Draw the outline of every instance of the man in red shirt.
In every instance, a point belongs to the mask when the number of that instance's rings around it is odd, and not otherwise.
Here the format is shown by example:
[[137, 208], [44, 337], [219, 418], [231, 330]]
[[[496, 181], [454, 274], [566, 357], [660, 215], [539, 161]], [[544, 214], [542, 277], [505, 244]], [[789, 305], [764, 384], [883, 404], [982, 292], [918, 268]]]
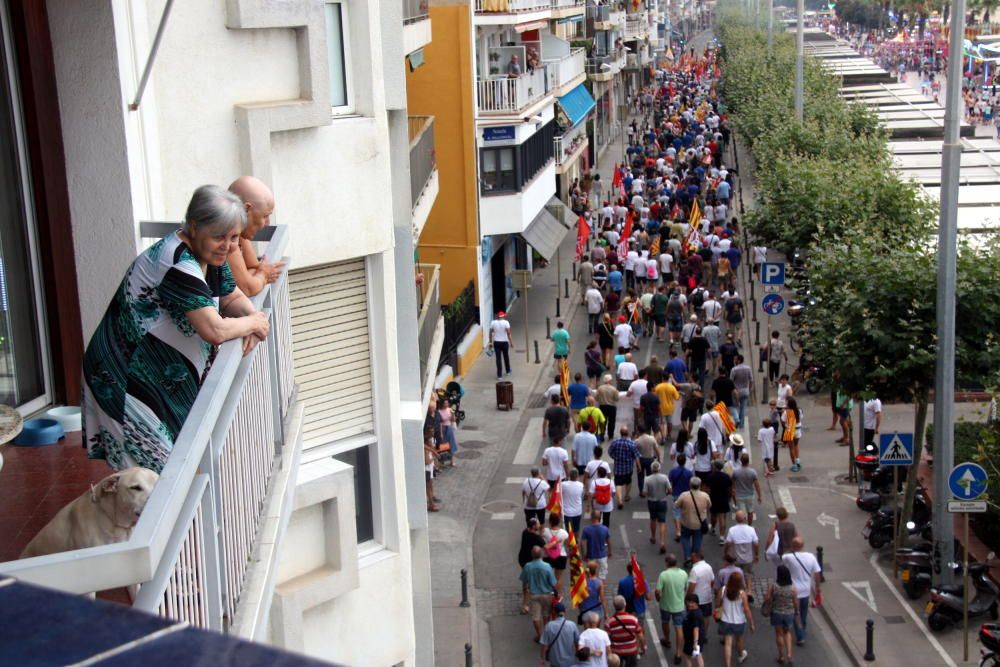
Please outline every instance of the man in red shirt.
[[626, 600], [622, 595], [616, 595], [613, 601], [616, 613], [605, 621], [605, 629], [611, 640], [611, 651], [620, 658], [622, 667], [637, 667], [640, 656], [644, 655], [646, 643], [642, 626], [635, 616], [626, 612]]

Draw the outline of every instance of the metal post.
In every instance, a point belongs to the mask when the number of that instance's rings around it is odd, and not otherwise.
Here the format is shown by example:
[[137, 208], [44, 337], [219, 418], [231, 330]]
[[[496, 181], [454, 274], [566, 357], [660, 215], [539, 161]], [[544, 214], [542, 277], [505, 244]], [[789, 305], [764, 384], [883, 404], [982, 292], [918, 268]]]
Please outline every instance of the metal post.
[[969, 623], [968, 614], [970, 585], [969, 574], [969, 561], [968, 557], [969, 547], [969, 512], [963, 514], [963, 530], [964, 534], [963, 551], [963, 583], [964, 587], [963, 592], [963, 662], [969, 661]]
[[825, 583], [824, 558], [824, 548], [821, 546], [817, 546], [816, 551], [817, 561], [820, 568], [820, 581]]
[[893, 465], [893, 482], [892, 493], [894, 500], [893, 507], [894, 511], [893, 522], [893, 574], [894, 578], [898, 576], [898, 563], [897, 552], [899, 548], [899, 527], [897, 523], [900, 516], [900, 506], [898, 488], [898, 466]]
[[560, 282], [562, 282], [561, 265], [561, 247], [557, 246], [556, 256], [557, 270], [557, 284], [556, 282], [557, 289]]
[[464, 647], [465, 667], [473, 667], [472, 647], [470, 643], [466, 643]]
[[798, 123], [803, 123], [804, 67], [804, 0], [797, 0], [797, 18], [798, 16], [796, 43], [795, 97], [794, 101], [795, 117]]
[[547, 316], [546, 317], [546, 338], [547, 340], [551, 340], [551, 318]]
[[534, 339], [535, 364], [540, 364], [539, 347], [538, 341]]
[[957, 207], [961, 151], [960, 126], [963, 114], [962, 93], [962, 54], [966, 0], [955, 0], [951, 7], [950, 32], [940, 198], [938, 278], [937, 283], [937, 344], [934, 411], [934, 441], [933, 494], [942, 501], [936, 503], [932, 518], [932, 529], [937, 560], [934, 569], [936, 585], [949, 585], [953, 583], [953, 569], [950, 565], [954, 560], [952, 517], [945, 510], [944, 499], [951, 497], [947, 478], [954, 463], [954, 452], [955, 324], [955, 298], [957, 239]]
[[[762, 384], [763, 388], [762, 397], [762, 404], [769, 404], [769, 386], [770, 382], [769, 373], [770, 358], [767, 363], [764, 367], [764, 375]], [[770, 336], [770, 320], [768, 316], [767, 323], [767, 337], [764, 345], [769, 346]], [[775, 452], [775, 457], [777, 458], [778, 449], [776, 443]]]
[[461, 581], [461, 592], [462, 598], [459, 606], [465, 608], [469, 607], [470, 603], [468, 597], [468, 573], [466, 569], [461, 569], [460, 573]]
[[556, 316], [557, 318], [561, 316], [561, 301], [559, 297], [557, 295], [556, 300]]
[[524, 321], [525, 347], [526, 363], [530, 362], [529, 338], [528, 323], [529, 314], [528, 301], [528, 289], [522, 290], [524, 297], [524, 310], [525, 316]]
[[572, 262], [572, 277], [575, 282], [577, 279], [577, 266], [576, 262]]
[[564, 280], [564, 298], [569, 299], [570, 295], [569, 288], [569, 279], [567, 278], [565, 279]]
[[869, 618], [866, 622], [866, 651], [863, 657], [865, 661], [870, 662], [874, 661], [875, 657], [873, 649], [874, 621]]
[[759, 336], [760, 332], [760, 324], [759, 320], [755, 322], [755, 340], [754, 344], [757, 346], [761, 345]]
[[773, 0], [767, 0], [768, 22], [768, 39], [767, 37], [768, 52], [771, 53], [773, 49]]

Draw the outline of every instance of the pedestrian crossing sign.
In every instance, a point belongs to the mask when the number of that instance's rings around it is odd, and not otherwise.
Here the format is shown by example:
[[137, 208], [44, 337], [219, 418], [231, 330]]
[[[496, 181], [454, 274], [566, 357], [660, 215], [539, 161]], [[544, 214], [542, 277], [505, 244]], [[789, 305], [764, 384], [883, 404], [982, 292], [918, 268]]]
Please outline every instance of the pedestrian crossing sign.
[[894, 466], [913, 465], [913, 433], [908, 433], [880, 434], [879, 451], [879, 465]]

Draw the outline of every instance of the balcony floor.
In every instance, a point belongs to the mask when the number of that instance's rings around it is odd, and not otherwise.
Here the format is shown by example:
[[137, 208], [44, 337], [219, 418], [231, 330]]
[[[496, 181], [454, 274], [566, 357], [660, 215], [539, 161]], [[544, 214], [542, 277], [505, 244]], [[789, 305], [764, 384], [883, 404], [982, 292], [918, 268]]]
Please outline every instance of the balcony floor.
[[0, 475], [0, 546], [0, 562], [17, 559], [23, 549], [44, 525], [64, 506], [88, 489], [91, 484], [113, 472], [104, 461], [88, 459], [86, 451], [82, 446], [82, 432], [72, 432], [57, 444], [39, 447], [20, 447], [9, 444], [2, 449], [4, 463]]

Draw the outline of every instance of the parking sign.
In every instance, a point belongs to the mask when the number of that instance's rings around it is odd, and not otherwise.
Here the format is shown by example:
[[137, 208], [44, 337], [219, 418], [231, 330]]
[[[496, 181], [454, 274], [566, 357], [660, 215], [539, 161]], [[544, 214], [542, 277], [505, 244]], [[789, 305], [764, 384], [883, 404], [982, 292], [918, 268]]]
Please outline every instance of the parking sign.
[[785, 282], [785, 264], [782, 262], [766, 262], [761, 264], [761, 283], [764, 285], [783, 285]]

